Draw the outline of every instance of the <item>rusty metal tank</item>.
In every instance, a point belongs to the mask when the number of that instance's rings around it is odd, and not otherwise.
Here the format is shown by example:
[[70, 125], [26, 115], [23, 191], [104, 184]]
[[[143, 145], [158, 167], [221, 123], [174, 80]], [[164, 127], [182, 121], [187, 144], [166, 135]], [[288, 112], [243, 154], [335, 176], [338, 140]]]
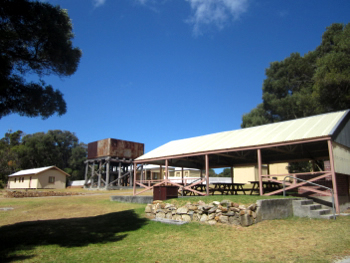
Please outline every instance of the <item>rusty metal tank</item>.
[[114, 157], [130, 159], [134, 159], [144, 154], [144, 144], [140, 143], [109, 138], [89, 143], [88, 146], [88, 159], [94, 159], [102, 157]]

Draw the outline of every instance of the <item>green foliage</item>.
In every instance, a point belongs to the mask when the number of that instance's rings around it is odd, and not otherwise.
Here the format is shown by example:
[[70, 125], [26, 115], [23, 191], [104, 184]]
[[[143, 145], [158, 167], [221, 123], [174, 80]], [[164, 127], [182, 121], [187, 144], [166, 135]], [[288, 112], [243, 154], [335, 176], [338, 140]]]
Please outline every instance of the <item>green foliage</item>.
[[319, 99], [327, 111], [340, 110], [350, 108], [350, 24], [345, 25], [339, 24], [332, 24], [323, 35], [321, 44], [317, 50], [322, 56], [316, 61], [317, 69], [314, 76], [315, 85], [314, 86], [314, 96]]
[[314, 163], [313, 163], [309, 161], [293, 162], [289, 163], [288, 168], [289, 173], [298, 173], [316, 171], [324, 171], [324, 162], [319, 160], [315, 160]]
[[306, 161], [307, 162], [292, 162], [287, 166], [289, 173], [297, 173], [308, 172], [312, 171], [312, 164], [310, 162]]
[[62, 77], [72, 75], [77, 69], [81, 55], [81, 49], [72, 47], [72, 41], [73, 37], [71, 21], [66, 11], [57, 6], [55, 7], [47, 3], [25, 0], [3, 0], [0, 7], [0, 118], [12, 113], [17, 113], [21, 115], [32, 117], [41, 116], [45, 119], [57, 112], [60, 116], [66, 112], [66, 104], [60, 91], [54, 90], [52, 86], [46, 84], [41, 80], [36, 83], [32, 82], [28, 83], [24, 80], [25, 73], [36, 74], [39, 76], [54, 74]]
[[209, 171], [209, 176], [216, 177], [214, 176], [218, 176], [217, 175], [214, 169], [210, 168]]
[[263, 104], [259, 104], [258, 106], [249, 113], [243, 115], [242, 119], [243, 121], [241, 125], [242, 128], [244, 128], [256, 126], [266, 124], [271, 122], [267, 113], [264, 108]]
[[264, 109], [267, 111], [270, 118], [270, 122], [274, 122], [312, 115], [315, 111], [318, 103], [311, 100], [310, 99], [312, 92], [312, 79], [314, 71], [315, 56], [313, 52], [301, 57], [299, 53], [293, 53], [291, 56], [280, 62], [274, 62], [270, 64], [270, 68], [266, 69], [266, 78], [263, 84], [263, 93]]
[[[215, 170], [211, 168], [209, 170], [209, 176], [212, 177], [216, 177], [219, 175], [217, 174], [216, 174]], [[202, 174], [205, 175], [206, 171], [204, 170], [203, 169]]]
[[85, 166], [84, 161], [86, 160], [87, 152], [86, 145], [82, 143], [79, 143], [78, 138], [72, 133], [68, 131], [55, 130], [51, 130], [46, 133], [41, 132], [33, 134], [25, 135], [20, 131], [13, 133], [10, 132], [6, 133], [4, 138], [0, 140], [0, 177], [5, 181], [7, 175], [22, 169], [26, 169], [42, 167], [54, 165], [70, 174], [71, 175], [70, 180], [83, 179]]
[[17, 146], [21, 143], [21, 139], [23, 135], [23, 131], [17, 131], [13, 133], [11, 132], [13, 131], [7, 131], [9, 132], [5, 133], [5, 137], [1, 139], [0, 140], [0, 181], [7, 182], [7, 175], [11, 174], [19, 170], [20, 164], [20, 160], [17, 153], [12, 149]]
[[224, 168], [224, 170], [219, 174], [217, 175], [220, 177], [231, 177], [231, 168]]
[[266, 78], [263, 84], [263, 103], [259, 105], [249, 113], [243, 115], [241, 127], [243, 128], [292, 119], [304, 117], [326, 112], [337, 110], [341, 110], [350, 108], [350, 24], [332, 24], [323, 35], [321, 45], [314, 50], [302, 56], [298, 53], [293, 53], [281, 62], [272, 62], [266, 72]]

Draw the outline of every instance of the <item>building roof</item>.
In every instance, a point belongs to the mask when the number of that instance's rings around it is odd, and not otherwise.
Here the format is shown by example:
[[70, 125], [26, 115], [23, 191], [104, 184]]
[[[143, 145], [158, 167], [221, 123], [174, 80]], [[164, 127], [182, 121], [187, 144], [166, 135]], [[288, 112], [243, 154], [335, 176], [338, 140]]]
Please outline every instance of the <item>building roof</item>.
[[17, 172], [10, 175], [9, 176], [9, 177], [18, 176], [31, 175], [35, 175], [51, 169], [54, 169], [59, 171], [63, 173], [68, 176], [71, 176], [65, 172], [57, 167], [55, 166], [46, 166], [48, 167], [35, 168], [23, 170]]
[[296, 141], [309, 140], [319, 138], [332, 136], [336, 131], [339, 126], [348, 114], [349, 110], [329, 113], [303, 118], [242, 129], [217, 133], [179, 140], [171, 141], [137, 158], [136, 161], [140, 161], [181, 155], [181, 156], [207, 152], [212, 152], [226, 150], [230, 150], [281, 143], [286, 143]]

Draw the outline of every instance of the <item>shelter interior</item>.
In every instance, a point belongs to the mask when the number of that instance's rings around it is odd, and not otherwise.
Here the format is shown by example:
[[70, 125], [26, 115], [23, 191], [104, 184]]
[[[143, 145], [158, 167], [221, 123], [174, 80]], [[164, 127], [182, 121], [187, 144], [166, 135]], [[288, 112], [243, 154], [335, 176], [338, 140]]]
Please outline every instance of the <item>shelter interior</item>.
[[[324, 114], [278, 123], [269, 124], [246, 129], [219, 133], [180, 140], [170, 142], [136, 159], [135, 164], [151, 164], [163, 166], [166, 172], [169, 166], [193, 168], [205, 170], [205, 180], [201, 175], [201, 179], [188, 185], [174, 182], [167, 178], [153, 186], [168, 185], [174, 185], [197, 194], [208, 195], [210, 191], [209, 178], [209, 168], [240, 167], [254, 166], [258, 167], [259, 184], [259, 195], [269, 195], [282, 194], [284, 190], [273, 187], [272, 191], [264, 192], [264, 185], [284, 185], [286, 190], [292, 191], [298, 195], [314, 197], [328, 197], [324, 200], [333, 199], [338, 213], [341, 204], [350, 205], [349, 179], [350, 175], [350, 110]], [[270, 174], [268, 170], [263, 172], [263, 167], [279, 163], [289, 163], [289, 171], [285, 174]], [[149, 185], [135, 181], [134, 188], [134, 195], [138, 194], [135, 190], [136, 184], [148, 190], [153, 190]], [[202, 184], [208, 185], [205, 194], [195, 190], [196, 186]], [[237, 189], [243, 186], [234, 183], [232, 174], [232, 189]], [[288, 180], [281, 180], [281, 178], [288, 178]]]

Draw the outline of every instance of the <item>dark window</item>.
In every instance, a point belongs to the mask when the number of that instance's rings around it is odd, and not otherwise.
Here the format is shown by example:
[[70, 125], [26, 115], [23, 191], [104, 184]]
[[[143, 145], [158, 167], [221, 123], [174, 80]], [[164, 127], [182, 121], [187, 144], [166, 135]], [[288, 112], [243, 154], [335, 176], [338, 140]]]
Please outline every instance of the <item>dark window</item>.
[[55, 177], [51, 176], [49, 176], [49, 183], [54, 184], [55, 182]]

